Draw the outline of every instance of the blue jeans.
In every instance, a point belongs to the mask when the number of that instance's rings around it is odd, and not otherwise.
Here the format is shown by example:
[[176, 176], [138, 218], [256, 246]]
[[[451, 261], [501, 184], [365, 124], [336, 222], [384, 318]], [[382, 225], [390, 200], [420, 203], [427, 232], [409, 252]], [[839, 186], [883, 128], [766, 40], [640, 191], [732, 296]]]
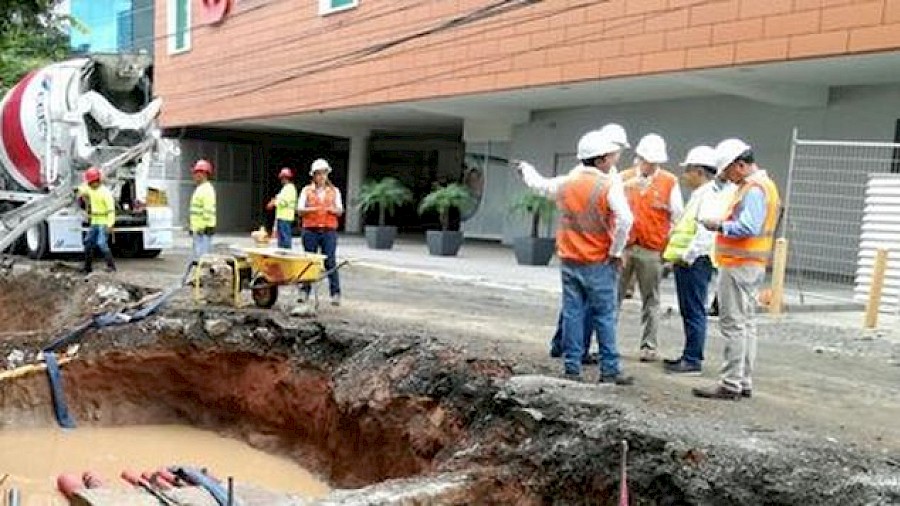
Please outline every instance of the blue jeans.
[[691, 266], [675, 265], [674, 270], [678, 303], [682, 317], [685, 340], [684, 350], [681, 358], [687, 363], [693, 365], [701, 365], [704, 358], [703, 353], [707, 332], [707, 302], [708, 288], [713, 272], [713, 266], [708, 256], [701, 256]]
[[[326, 270], [332, 270], [336, 265], [337, 232], [333, 230], [320, 231], [308, 230], [304, 230], [302, 236], [302, 240], [305, 251], [311, 253], [320, 253], [326, 256], [324, 264]], [[330, 295], [338, 295], [341, 293], [338, 270], [335, 270], [328, 275]], [[310, 285], [304, 285], [303, 290], [308, 294], [310, 290]]]
[[278, 248], [285, 249], [292, 249], [292, 236], [293, 222], [284, 220], [276, 220], [276, 224], [277, 242]]
[[[560, 310], [556, 331], [551, 341], [551, 355], [562, 355], [563, 351], [563, 342], [562, 338], [563, 330], [563, 314]], [[591, 339], [593, 334], [593, 316], [589, 308], [585, 313], [584, 326], [584, 354], [586, 358], [590, 352]]]
[[203, 255], [211, 253], [212, 249], [212, 235], [194, 233], [192, 234], [193, 244], [193, 261], [195, 262], [199, 260]]
[[618, 272], [614, 264], [608, 262], [589, 264], [580, 264], [563, 262], [561, 268], [563, 295], [563, 334], [565, 371], [569, 374], [581, 374], [581, 361], [584, 354], [585, 315], [589, 310], [593, 316], [593, 330], [597, 333], [599, 344], [599, 352], [600, 372], [602, 376], [614, 376], [621, 373], [616, 341], [617, 301]]
[[105, 226], [95, 225], [91, 225], [84, 239], [84, 247], [86, 255], [93, 255], [93, 249], [96, 248], [100, 250], [104, 257], [110, 254], [110, 250], [108, 244], [108, 228]]

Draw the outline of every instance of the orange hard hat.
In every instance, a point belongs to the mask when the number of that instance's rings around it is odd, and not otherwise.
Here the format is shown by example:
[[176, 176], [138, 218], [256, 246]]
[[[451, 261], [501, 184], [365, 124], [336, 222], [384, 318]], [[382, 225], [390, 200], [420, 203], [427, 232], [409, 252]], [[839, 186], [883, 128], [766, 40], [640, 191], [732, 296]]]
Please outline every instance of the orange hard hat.
[[101, 171], [96, 167], [91, 167], [85, 171], [84, 175], [84, 179], [88, 184], [101, 181], [102, 175]]
[[293, 179], [294, 175], [292, 169], [288, 168], [289, 167], [285, 167], [280, 170], [280, 171], [277, 178], [282, 179], [286, 178], [289, 179]]
[[213, 171], [213, 167], [210, 161], [203, 159], [199, 159], [194, 165], [192, 171], [193, 173], [202, 172], [208, 174], [206, 175], [211, 175]]

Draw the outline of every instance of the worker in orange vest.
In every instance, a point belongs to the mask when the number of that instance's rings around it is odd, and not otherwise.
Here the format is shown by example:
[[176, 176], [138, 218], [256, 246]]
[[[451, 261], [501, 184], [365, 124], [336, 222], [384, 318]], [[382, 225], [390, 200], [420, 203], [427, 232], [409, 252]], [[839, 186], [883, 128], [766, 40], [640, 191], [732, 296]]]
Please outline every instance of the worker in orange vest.
[[704, 398], [737, 400], [752, 397], [752, 379], [757, 347], [757, 330], [755, 322], [755, 310], [758, 291], [765, 278], [777, 224], [780, 199], [777, 187], [764, 171], [758, 168], [750, 145], [739, 139], [726, 139], [716, 147], [717, 168], [721, 177], [737, 185], [731, 204], [724, 219], [705, 219], [700, 222], [708, 229], [716, 232], [715, 252], [716, 262], [720, 267], [719, 292], [720, 329], [724, 343], [724, 361], [718, 385], [707, 388], [694, 388], [694, 395]]
[[[317, 159], [312, 163], [310, 171], [313, 181], [303, 189], [299, 197], [297, 207], [302, 219], [303, 234], [302, 239], [305, 252], [320, 253], [326, 256], [324, 267], [329, 271], [329, 288], [332, 306], [340, 306], [341, 290], [338, 272], [335, 270], [336, 262], [337, 234], [339, 218], [344, 211], [340, 190], [331, 183], [328, 176], [332, 170], [328, 162], [323, 159]], [[310, 286], [305, 284], [302, 289], [304, 300], [308, 297]]]
[[622, 146], [610, 136], [600, 131], [592, 131], [582, 136], [577, 147], [577, 156], [582, 163], [563, 178], [546, 179], [538, 174], [534, 167], [524, 162], [517, 163], [517, 168], [526, 185], [556, 199], [560, 217], [556, 235], [557, 253], [560, 258], [563, 296], [563, 322], [564, 378], [581, 381], [582, 360], [584, 353], [584, 323], [586, 311], [593, 313], [593, 326], [600, 344], [600, 382], [630, 386], [634, 379], [624, 374], [620, 366], [616, 340], [616, 293], [623, 254], [632, 221], [632, 217], [619, 179], [609, 172], [618, 160]]
[[683, 201], [677, 177], [660, 165], [668, 161], [665, 142], [661, 136], [651, 133], [642, 138], [635, 149], [637, 165], [621, 173], [627, 199], [635, 220], [628, 243], [627, 258], [619, 289], [619, 302], [620, 306], [627, 288], [627, 284], [632, 274], [636, 276], [642, 304], [641, 322], [640, 361], [645, 362], [658, 360], [658, 330], [660, 314], [660, 284], [663, 267], [662, 254], [667, 244], [669, 233], [683, 212]]

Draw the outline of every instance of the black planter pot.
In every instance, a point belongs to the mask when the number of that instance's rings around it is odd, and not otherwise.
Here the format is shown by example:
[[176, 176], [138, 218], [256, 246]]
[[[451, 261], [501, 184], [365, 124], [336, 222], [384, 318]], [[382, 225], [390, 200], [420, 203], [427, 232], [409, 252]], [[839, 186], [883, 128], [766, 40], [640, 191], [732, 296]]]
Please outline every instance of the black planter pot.
[[397, 227], [391, 226], [365, 226], [365, 235], [367, 244], [370, 249], [385, 250], [392, 249], [397, 233]]
[[429, 253], [434, 256], [456, 256], [463, 242], [463, 236], [462, 232], [456, 231], [438, 231], [430, 230], [426, 232], [426, 236]]
[[514, 239], [514, 250], [517, 261], [519, 265], [543, 266], [547, 266], [555, 251], [555, 239], [551, 238], [542, 238], [520, 237]]

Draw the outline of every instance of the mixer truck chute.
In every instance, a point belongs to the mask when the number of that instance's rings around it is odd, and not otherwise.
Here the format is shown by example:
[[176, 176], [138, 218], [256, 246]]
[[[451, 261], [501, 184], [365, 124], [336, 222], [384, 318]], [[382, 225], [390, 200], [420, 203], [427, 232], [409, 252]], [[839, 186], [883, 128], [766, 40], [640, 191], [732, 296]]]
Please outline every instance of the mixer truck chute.
[[83, 213], [75, 203], [75, 191], [85, 170], [91, 166], [102, 167], [105, 182], [116, 196], [117, 210], [116, 232], [113, 248], [116, 253], [131, 256], [153, 256], [173, 244], [172, 210], [165, 206], [165, 194], [149, 187], [148, 178], [151, 167], [163, 167], [172, 150], [166, 141], [160, 138], [157, 121], [161, 106], [160, 99], [152, 99], [149, 69], [152, 60], [146, 55], [95, 55], [53, 64], [30, 73], [12, 88], [0, 103], [0, 251], [16, 248], [24, 249], [31, 258], [41, 258], [52, 252], [82, 252]]

